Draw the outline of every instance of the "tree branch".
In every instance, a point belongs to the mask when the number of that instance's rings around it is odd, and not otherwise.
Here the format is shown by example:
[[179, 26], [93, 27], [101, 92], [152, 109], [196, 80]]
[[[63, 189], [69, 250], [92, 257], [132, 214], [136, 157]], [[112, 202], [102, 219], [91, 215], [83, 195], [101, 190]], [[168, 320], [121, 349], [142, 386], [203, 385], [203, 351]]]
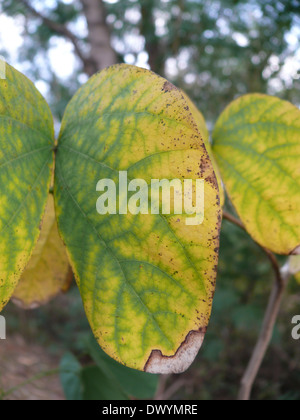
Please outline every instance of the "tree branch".
[[111, 45], [111, 36], [109, 28], [106, 22], [106, 11], [102, 0], [81, 0], [81, 2], [87, 23], [88, 29], [88, 38], [90, 46], [91, 67], [90, 72], [92, 74], [106, 67], [116, 64], [117, 60], [116, 52], [114, 50]]
[[156, 36], [155, 31], [154, 6], [154, 2], [147, 0], [142, 2], [141, 3], [141, 13], [140, 34], [144, 37], [145, 41], [145, 50], [148, 52], [150, 69], [158, 74], [162, 75], [164, 70], [164, 61], [161, 56], [162, 52], [162, 46], [159, 37]]
[[[274, 282], [269, 301], [265, 314], [263, 323], [257, 342], [246, 370], [241, 381], [241, 385], [238, 396], [238, 400], [250, 400], [253, 385], [263, 361], [272, 338], [274, 329], [284, 294], [290, 275], [289, 271], [280, 270], [279, 264], [275, 255], [269, 250], [263, 247], [261, 247], [269, 259], [275, 274], [276, 281]], [[238, 226], [245, 231], [246, 231], [245, 227], [242, 222], [227, 212], [223, 212], [223, 218]]]
[[86, 57], [81, 49], [79, 44], [79, 40], [74, 33], [70, 31], [66, 26], [56, 22], [48, 18], [39, 12], [33, 7], [31, 5], [27, 0], [19, 0], [19, 2], [23, 4], [30, 13], [34, 16], [41, 19], [44, 24], [49, 28], [58, 34], [63, 36], [71, 41], [74, 47], [74, 49], [77, 55], [82, 62], [84, 67], [85, 72], [89, 68], [90, 62], [90, 58]]
[[159, 387], [157, 392], [154, 398], [154, 400], [168, 400], [172, 398], [182, 387], [186, 386], [189, 382], [188, 380], [184, 378], [180, 378], [172, 383], [169, 388], [166, 389], [166, 387], [168, 379], [170, 379], [172, 375], [161, 375]]
[[289, 278], [285, 278], [281, 287], [276, 280], [273, 286], [260, 334], [250, 360], [247, 368], [241, 381], [241, 386], [239, 392], [238, 399], [246, 401], [250, 399], [252, 389], [253, 385], [263, 361], [272, 338], [274, 329], [287, 283]]
[[245, 231], [246, 231], [246, 229], [242, 222], [234, 217], [234, 216], [227, 212], [223, 211], [223, 219], [225, 219], [239, 227]]

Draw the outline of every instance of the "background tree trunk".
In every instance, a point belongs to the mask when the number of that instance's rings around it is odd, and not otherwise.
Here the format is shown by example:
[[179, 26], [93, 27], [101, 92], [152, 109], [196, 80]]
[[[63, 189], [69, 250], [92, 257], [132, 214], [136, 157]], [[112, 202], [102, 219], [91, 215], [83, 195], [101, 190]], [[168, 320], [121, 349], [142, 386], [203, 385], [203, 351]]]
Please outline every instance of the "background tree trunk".
[[116, 63], [117, 61], [117, 57], [115, 52], [111, 45], [111, 37], [109, 28], [106, 22], [106, 18], [105, 9], [102, 0], [81, 0], [84, 14], [86, 18], [88, 29], [88, 38], [90, 46], [90, 63], [87, 69], [88, 74], [91, 75], [100, 70]]
[[159, 39], [155, 34], [154, 9], [154, 3], [150, 0], [144, 0], [141, 4], [141, 13], [142, 17], [140, 26], [140, 30], [145, 39], [145, 50], [147, 51], [149, 58], [149, 63], [151, 70], [161, 75], [165, 74], [164, 73], [164, 61], [163, 56]]

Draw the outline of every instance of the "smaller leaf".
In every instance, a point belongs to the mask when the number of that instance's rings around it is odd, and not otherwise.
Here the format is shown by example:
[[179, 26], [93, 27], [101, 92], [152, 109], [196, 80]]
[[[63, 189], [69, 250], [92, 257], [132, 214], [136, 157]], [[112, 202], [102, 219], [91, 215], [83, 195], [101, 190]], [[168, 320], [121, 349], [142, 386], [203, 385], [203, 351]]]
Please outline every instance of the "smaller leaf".
[[270, 96], [258, 94], [251, 94], [242, 97], [231, 103], [221, 115], [217, 122], [213, 134], [213, 151], [220, 169], [227, 191], [236, 210], [246, 229], [256, 242], [277, 254], [290, 255], [296, 255], [300, 253], [300, 168], [299, 164], [300, 148], [300, 110], [289, 102]]
[[60, 377], [62, 386], [67, 400], [71, 401], [92, 400], [127, 400], [128, 398], [124, 392], [116, 386], [111, 379], [107, 377], [99, 367], [95, 366], [82, 367], [81, 365], [74, 355], [67, 353], [62, 359], [60, 366]]
[[0, 79], [0, 210], [0, 312], [9, 301], [25, 268], [29, 261], [40, 234], [39, 227], [45, 209], [53, 168], [54, 130], [53, 119], [48, 105], [31, 81], [12, 67], [5, 63], [5, 79]]
[[104, 374], [97, 366], [90, 366], [82, 369], [82, 374], [81, 374], [84, 392], [83, 393], [83, 400], [105, 400], [128, 400], [129, 398], [119, 389], [114, 387], [114, 382], [107, 378]]
[[81, 376], [82, 368], [80, 364], [76, 358], [70, 353], [66, 353], [63, 357], [60, 364], [60, 378], [67, 401], [68, 400], [83, 400], [83, 385]]
[[69, 289], [73, 276], [69, 264], [65, 248], [59, 236], [55, 215], [53, 195], [50, 194], [47, 202], [46, 211], [42, 226], [40, 237], [31, 259], [14, 292], [13, 301], [16, 305], [26, 309], [33, 309], [45, 304], [61, 292], [65, 292]]
[[71, 354], [66, 354], [63, 358], [60, 366], [62, 387], [63, 386], [67, 400], [125, 400], [133, 397], [140, 399], [149, 399], [153, 398], [156, 392], [158, 384], [158, 375], [153, 375], [128, 368], [111, 359], [98, 345], [98, 344], [92, 335], [88, 342], [87, 351], [97, 365], [85, 367], [81, 366], [77, 359]]

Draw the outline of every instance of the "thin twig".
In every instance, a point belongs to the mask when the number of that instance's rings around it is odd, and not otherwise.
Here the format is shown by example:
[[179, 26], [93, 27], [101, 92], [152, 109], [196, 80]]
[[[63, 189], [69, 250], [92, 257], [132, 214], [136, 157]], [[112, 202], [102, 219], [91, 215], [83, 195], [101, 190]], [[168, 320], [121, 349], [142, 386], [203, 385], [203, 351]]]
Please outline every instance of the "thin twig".
[[181, 378], [180, 378], [172, 383], [168, 388], [166, 388], [166, 384], [167, 380], [172, 376], [170, 375], [163, 375], [161, 378], [160, 390], [157, 393], [154, 399], [155, 400], [170, 400], [182, 387], [186, 386], [189, 382], [187, 379]]
[[90, 64], [90, 60], [86, 57], [81, 48], [79, 44], [79, 40], [75, 34], [71, 31], [64, 25], [56, 22], [48, 18], [38, 11], [26, 0], [19, 0], [19, 2], [23, 4], [34, 16], [40, 18], [46, 26], [55, 32], [63, 36], [71, 41], [74, 47], [76, 53], [82, 62], [85, 68]]
[[173, 382], [173, 384], [167, 389], [166, 389], [162, 399], [165, 400], [169, 400], [182, 388], [188, 384], [188, 383], [187, 379], [178, 379], [177, 381]]
[[157, 391], [155, 395], [154, 400], [162, 400], [166, 387], [168, 379], [172, 376], [168, 374], [169, 375], [161, 375], [159, 379], [159, 383]]
[[282, 278], [283, 284], [281, 287], [276, 280], [274, 283], [265, 315], [263, 323], [259, 337], [251, 357], [250, 361], [242, 379], [238, 397], [239, 400], [249, 400], [250, 398], [253, 385], [263, 361], [272, 338], [274, 329], [287, 283], [287, 278], [284, 282]]
[[[288, 272], [281, 271], [276, 256], [269, 250], [263, 247], [261, 247], [269, 259], [275, 274], [276, 281], [274, 283], [264, 318], [263, 324], [255, 347], [247, 368], [242, 378], [238, 398], [240, 400], [250, 400], [253, 385], [263, 361], [272, 338], [274, 329], [286, 287], [290, 276]], [[227, 212], [224, 212], [222, 217], [246, 231], [245, 227], [242, 222]]]
[[232, 215], [231, 214], [224, 211], [223, 212], [223, 219], [225, 219], [232, 223], [236, 225], [245, 231], [246, 231], [246, 229], [243, 223]]
[[268, 257], [270, 261], [274, 271], [276, 280], [277, 283], [279, 288], [283, 288], [285, 287], [285, 283], [281, 273], [280, 268], [278, 261], [276, 257], [271, 251], [266, 248], [262, 247], [262, 248]]

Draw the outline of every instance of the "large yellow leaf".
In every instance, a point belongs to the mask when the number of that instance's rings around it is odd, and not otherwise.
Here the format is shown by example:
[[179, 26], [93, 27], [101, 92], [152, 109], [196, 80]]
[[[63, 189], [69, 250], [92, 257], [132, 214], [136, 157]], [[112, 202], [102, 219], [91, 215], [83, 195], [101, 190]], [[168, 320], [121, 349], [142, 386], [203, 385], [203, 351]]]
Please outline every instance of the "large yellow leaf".
[[285, 254], [300, 253], [300, 116], [300, 110], [288, 102], [269, 96], [257, 94], [251, 94], [234, 101], [223, 113], [217, 122], [213, 135], [213, 150], [227, 190], [236, 209], [247, 230], [259, 244], [279, 254]]
[[41, 235], [35, 248], [31, 259], [25, 270], [13, 295], [13, 301], [19, 306], [25, 309], [33, 309], [47, 303], [59, 293], [67, 291], [73, 278], [70, 268], [65, 248], [59, 236], [55, 215], [53, 195], [49, 195], [48, 201], [41, 231]]
[[220, 196], [220, 203], [223, 208], [225, 201], [225, 196], [223, 184], [220, 172], [214, 156], [212, 150], [209, 133], [204, 116], [198, 109], [192, 100], [188, 96], [184, 91], [183, 94], [188, 104], [190, 110], [201, 134], [206, 148], [209, 155], [217, 178]]
[[[111, 357], [130, 367], [154, 373], [181, 372], [189, 366], [201, 346], [210, 316], [216, 276], [221, 215], [216, 177], [200, 134], [181, 92], [168, 82], [147, 70], [125, 65], [118, 65], [105, 70], [91, 78], [79, 91], [69, 104], [64, 117], [58, 143], [55, 183], [55, 198], [59, 229], [66, 245], [91, 327], [100, 345]], [[204, 179], [205, 193], [204, 221], [201, 225], [191, 226], [186, 224], [187, 215], [137, 214], [97, 214], [96, 203], [100, 193], [95, 190], [100, 179], [113, 179], [119, 189], [119, 171], [127, 171], [128, 180], [141, 179], [149, 184], [152, 179]], [[122, 188], [120, 200], [125, 196]]]
[[48, 105], [34, 86], [28, 79], [6, 63], [6, 79], [0, 79], [0, 224], [0, 312], [9, 300], [25, 267], [28, 262], [39, 235], [39, 226], [47, 200], [53, 163], [54, 131], [52, 116]]

